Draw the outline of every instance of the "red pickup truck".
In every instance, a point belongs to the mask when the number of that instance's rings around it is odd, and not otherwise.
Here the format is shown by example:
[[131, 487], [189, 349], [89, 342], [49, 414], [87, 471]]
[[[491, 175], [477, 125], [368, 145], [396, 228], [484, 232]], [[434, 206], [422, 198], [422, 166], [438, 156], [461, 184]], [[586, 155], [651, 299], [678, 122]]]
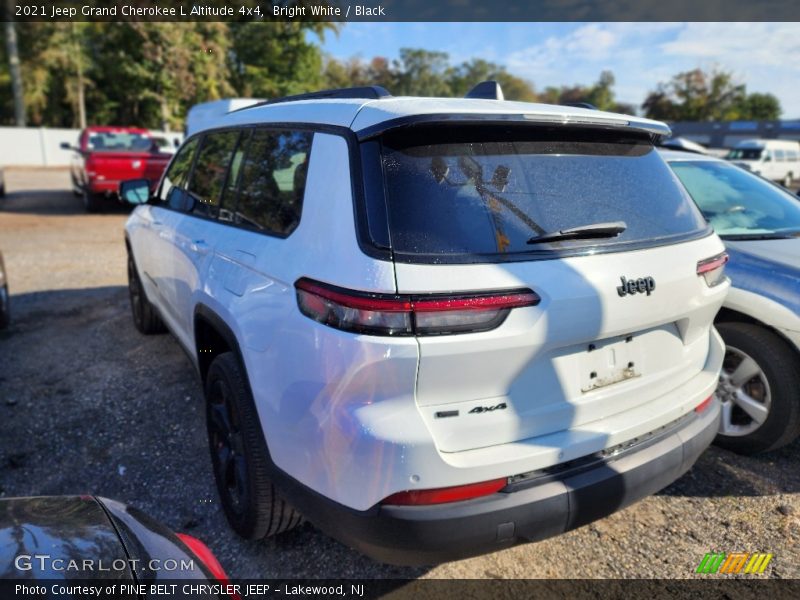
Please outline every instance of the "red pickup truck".
[[75, 154], [71, 166], [71, 175], [73, 190], [76, 195], [82, 196], [87, 212], [98, 212], [102, 209], [107, 199], [116, 198], [119, 182], [127, 179], [148, 178], [156, 186], [172, 155], [159, 150], [159, 146], [147, 129], [124, 127], [92, 126], [81, 131], [77, 147], [70, 146], [67, 142], [61, 144], [61, 148], [74, 150]]

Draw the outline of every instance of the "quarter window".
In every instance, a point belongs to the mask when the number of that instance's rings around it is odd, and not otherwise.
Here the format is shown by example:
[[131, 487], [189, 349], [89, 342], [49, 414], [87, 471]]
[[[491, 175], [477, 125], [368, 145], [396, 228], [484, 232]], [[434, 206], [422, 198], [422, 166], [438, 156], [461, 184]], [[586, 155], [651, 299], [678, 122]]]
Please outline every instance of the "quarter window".
[[233, 222], [278, 235], [287, 236], [297, 227], [300, 219], [308, 165], [308, 160], [313, 136], [311, 132], [257, 129], [251, 136], [241, 166], [241, 182]]

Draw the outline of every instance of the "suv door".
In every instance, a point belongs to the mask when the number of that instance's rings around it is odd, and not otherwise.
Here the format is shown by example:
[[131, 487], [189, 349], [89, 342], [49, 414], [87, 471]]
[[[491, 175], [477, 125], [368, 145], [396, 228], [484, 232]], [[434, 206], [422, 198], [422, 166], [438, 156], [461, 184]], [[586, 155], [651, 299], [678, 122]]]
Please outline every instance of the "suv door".
[[188, 181], [200, 139], [195, 138], [186, 142], [173, 159], [161, 182], [154, 203], [146, 205], [140, 214], [144, 222], [141, 244], [137, 244], [136, 253], [141, 273], [155, 290], [155, 297], [150, 301], [157, 301], [162, 316], [173, 330], [177, 312], [170, 291], [171, 269], [169, 265], [173, 253], [174, 233], [178, 223], [183, 217], [183, 210], [186, 199], [185, 187]]
[[170, 293], [177, 308], [175, 333], [188, 347], [192, 347], [194, 296], [202, 287], [209, 264], [213, 256], [214, 246], [224, 226], [217, 222], [223, 194], [229, 187], [226, 183], [230, 177], [235, 182], [236, 174], [230, 172], [232, 159], [239, 143], [240, 130], [229, 130], [207, 134], [203, 138], [187, 188], [187, 200], [184, 218], [177, 222], [174, 231], [173, 253], [169, 262], [170, 274]]

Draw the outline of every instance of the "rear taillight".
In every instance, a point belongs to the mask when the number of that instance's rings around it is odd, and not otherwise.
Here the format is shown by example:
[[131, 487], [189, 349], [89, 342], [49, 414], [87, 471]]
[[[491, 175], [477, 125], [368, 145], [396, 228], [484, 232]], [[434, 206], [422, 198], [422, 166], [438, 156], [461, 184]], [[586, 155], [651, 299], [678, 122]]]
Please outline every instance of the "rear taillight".
[[493, 480], [459, 486], [433, 489], [404, 491], [392, 495], [383, 500], [380, 504], [387, 505], [430, 505], [462, 501], [490, 495], [499, 491], [507, 485], [507, 478]]
[[303, 278], [296, 282], [297, 301], [301, 312], [315, 321], [342, 330], [368, 334], [398, 336], [451, 334], [486, 331], [498, 327], [513, 308], [538, 305], [540, 297], [529, 289], [525, 289], [452, 295], [400, 295], [372, 294], [341, 289]]
[[729, 258], [728, 254], [724, 252], [713, 257], [697, 262], [697, 276], [703, 276], [708, 286], [713, 287], [724, 281], [724, 265], [728, 262]]
[[[224, 569], [208, 547], [200, 540], [190, 535], [177, 532], [177, 536], [192, 552], [203, 564], [208, 570], [214, 579], [222, 585], [224, 590], [230, 586], [230, 581]], [[228, 596], [233, 600], [241, 600], [240, 594], [232, 593]]]

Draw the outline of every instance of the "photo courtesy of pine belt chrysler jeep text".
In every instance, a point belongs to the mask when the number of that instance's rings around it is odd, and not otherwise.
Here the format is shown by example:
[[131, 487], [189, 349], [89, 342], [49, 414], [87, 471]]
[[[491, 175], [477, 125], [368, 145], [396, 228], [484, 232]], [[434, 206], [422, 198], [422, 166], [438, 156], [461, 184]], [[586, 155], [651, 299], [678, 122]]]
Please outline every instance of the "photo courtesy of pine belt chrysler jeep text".
[[716, 435], [720, 404], [714, 397], [725, 347], [711, 324], [728, 291], [724, 248], [653, 145], [670, 130], [660, 122], [580, 108], [503, 101], [498, 84], [484, 81], [462, 99], [393, 97], [380, 87], [333, 90], [267, 102], [229, 113], [184, 141], [152, 196], [146, 179], [123, 182], [120, 196], [137, 206], [126, 224], [131, 304], [136, 327], [145, 334], [169, 328], [191, 357], [204, 383], [210, 452], [222, 504], [232, 528], [249, 539], [289, 530], [303, 519], [376, 560], [400, 564], [425, 564], [466, 557], [558, 534], [600, 518], [668, 485], [687, 471]]

